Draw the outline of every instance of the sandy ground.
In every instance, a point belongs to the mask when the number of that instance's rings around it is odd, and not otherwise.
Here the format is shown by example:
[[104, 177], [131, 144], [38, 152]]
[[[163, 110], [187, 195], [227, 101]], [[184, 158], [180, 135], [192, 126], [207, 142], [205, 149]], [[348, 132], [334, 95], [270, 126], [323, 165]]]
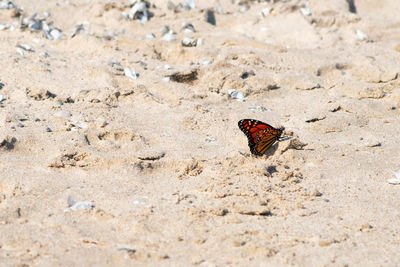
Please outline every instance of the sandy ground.
[[[175, 12], [166, 0], [150, 1], [152, 17], [145, 23], [124, 18], [121, 13], [130, 11], [129, 1], [53, 0], [19, 0], [14, 3], [24, 10], [0, 9], [0, 22], [7, 26], [0, 33], [0, 95], [0, 266], [7, 266], [114, 266], [132, 265], [193, 266], [281, 266], [285, 265], [318, 266], [399, 266], [400, 230], [400, 186], [387, 183], [400, 169], [400, 80], [400, 6], [397, 0], [379, 0], [332, 1], [325, 0], [260, 2], [252, 1], [196, 1], [196, 8], [188, 10], [174, 0]], [[294, 138], [277, 143], [264, 157], [251, 156], [246, 138], [236, 125], [243, 118], [257, 119], [286, 129], [285, 134]], [[46, 39], [44, 32], [19, 29], [24, 18], [31, 18], [34, 12], [63, 33], [59, 40]], [[169, 26], [176, 41], [164, 41], [163, 26]], [[244, 93], [245, 101], [230, 98], [230, 88]], [[184, 47], [181, 42], [186, 36], [198, 41], [198, 46]], [[208, 9], [214, 10], [216, 25], [209, 24], [205, 18]], [[123, 73], [127, 67], [138, 74], [130, 78]], [[195, 32], [181, 28], [188, 22], [194, 26]], [[80, 23], [83, 29], [72, 37], [72, 32]]]

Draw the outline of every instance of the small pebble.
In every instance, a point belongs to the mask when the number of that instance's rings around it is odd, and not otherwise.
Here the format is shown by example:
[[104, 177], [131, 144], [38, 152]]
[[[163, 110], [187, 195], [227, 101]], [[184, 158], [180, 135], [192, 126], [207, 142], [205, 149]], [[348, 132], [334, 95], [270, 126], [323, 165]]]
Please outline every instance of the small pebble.
[[123, 246], [120, 246], [116, 249], [119, 251], [126, 251], [132, 253], [136, 252], [136, 248], [135, 247], [122, 245]]
[[311, 191], [310, 194], [311, 196], [318, 197], [322, 196], [322, 194], [319, 190], [315, 189]]
[[213, 10], [209, 9], [207, 11], [206, 9], [205, 16], [205, 21], [215, 26], [216, 26], [216, 20], [215, 15]]
[[76, 26], [73, 30], [70, 36], [70, 38], [73, 38], [81, 32], [85, 32], [84, 31], [87, 33], [86, 29], [85, 31], [85, 26], [82, 24], [80, 24]]
[[43, 26], [43, 25], [42, 21], [38, 20], [39, 21], [32, 20], [29, 24], [28, 26], [32, 33], [33, 32], [34, 32], [42, 30]]
[[173, 34], [173, 30], [167, 25], [164, 25], [161, 30], [161, 35], [165, 35], [165, 34], [169, 33]]
[[75, 200], [74, 200], [73, 196], [69, 195], [67, 199], [68, 208], [69, 207], [70, 207], [74, 205], [75, 204]]
[[304, 121], [308, 123], [312, 123], [323, 120], [327, 117], [325, 115], [321, 114], [322, 115], [313, 116], [308, 119], [307, 119]]
[[175, 8], [175, 4], [171, 1], [169, 0], [167, 4], [167, 8], [170, 10], [174, 10]]
[[251, 76], [255, 76], [255, 72], [252, 70], [248, 72], [247, 71], [243, 73], [242, 73], [240, 77], [243, 79], [245, 79], [249, 77], [251, 74]]
[[10, 136], [6, 136], [2, 141], [0, 138], [0, 149], [12, 150], [13, 149], [15, 144], [17, 141], [18, 140], [14, 137]]
[[377, 140], [370, 140], [366, 142], [364, 142], [364, 146], [369, 147], [379, 147], [381, 146], [381, 142], [380, 142]]

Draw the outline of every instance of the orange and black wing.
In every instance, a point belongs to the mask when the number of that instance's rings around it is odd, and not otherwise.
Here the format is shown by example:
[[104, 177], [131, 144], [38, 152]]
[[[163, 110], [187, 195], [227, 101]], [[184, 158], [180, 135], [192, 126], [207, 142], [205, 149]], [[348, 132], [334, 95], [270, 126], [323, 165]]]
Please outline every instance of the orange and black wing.
[[280, 137], [282, 133], [282, 129], [267, 129], [269, 130], [264, 130], [259, 132], [256, 137], [256, 145], [255, 145], [253, 154], [259, 155], [263, 155]]
[[[260, 137], [265, 135], [268, 133], [273, 133], [276, 131], [280, 131], [280, 129], [276, 129], [270, 125], [260, 121], [251, 119], [243, 119], [238, 122], [238, 125], [241, 131], [247, 136], [248, 140], [248, 144], [252, 153], [256, 155], [260, 155], [264, 154], [259, 152], [264, 150], [264, 152], [272, 145], [272, 143], [269, 147], [265, 148], [265, 146], [261, 146], [259, 145], [260, 141], [265, 139], [260, 138]], [[278, 134], [277, 134], [274, 141], [278, 139]]]

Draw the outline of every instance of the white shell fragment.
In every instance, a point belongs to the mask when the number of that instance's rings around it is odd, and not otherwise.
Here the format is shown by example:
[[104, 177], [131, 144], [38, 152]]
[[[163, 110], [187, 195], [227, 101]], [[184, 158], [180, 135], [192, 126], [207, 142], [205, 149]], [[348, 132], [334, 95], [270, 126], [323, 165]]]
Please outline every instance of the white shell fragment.
[[206, 142], [210, 143], [210, 144], [218, 146], [219, 144], [219, 142], [215, 138], [211, 136], [207, 136], [205, 140], [206, 140]]
[[135, 73], [134, 69], [128, 68], [124, 68], [124, 72], [125, 76], [134, 80], [136, 80], [138, 76], [136, 72]]
[[311, 10], [309, 6], [307, 6], [305, 7], [300, 9], [301, 12], [303, 16], [310, 16], [311, 14]]
[[356, 32], [358, 39], [362, 41], [367, 40], [369, 39], [368, 35], [361, 31], [362, 30], [357, 29]]
[[61, 39], [62, 35], [61, 31], [58, 29], [53, 29], [51, 30], [50, 30], [48, 39], [55, 40], [57, 40]]
[[261, 16], [265, 17], [269, 15], [271, 13], [272, 9], [273, 8], [266, 8], [264, 9], [260, 12]]
[[24, 56], [24, 52], [23, 49], [19, 48], [17, 48], [16, 51], [19, 55]]
[[185, 0], [185, 2], [188, 8], [189, 7], [190, 9], [194, 9], [195, 7], [195, 1], [193, 0]]
[[123, 16], [131, 20], [138, 19], [139, 19], [141, 24], [142, 24], [146, 23], [149, 19], [149, 15], [147, 7], [145, 1], [135, 0], [134, 0], [132, 4], [133, 4], [131, 9], [129, 12], [129, 14], [123, 13]]
[[266, 112], [270, 112], [271, 110], [262, 106], [256, 105], [258, 106], [249, 107], [249, 110], [253, 112], [259, 111]]
[[71, 125], [82, 129], [86, 129], [88, 128], [88, 124], [86, 122], [74, 121], [70, 123], [72, 124]]
[[229, 88], [228, 93], [231, 98], [238, 100], [236, 101], [244, 102], [245, 100], [245, 98], [242, 92], [239, 91], [234, 89], [230, 89]]
[[187, 23], [183, 25], [182, 29], [184, 33], [188, 33], [187, 34], [196, 32], [194, 25], [190, 23]]
[[14, 9], [12, 8], [21, 9], [13, 2], [15, 1], [10, 0], [8, 1], [2, 0], [4, 1], [0, 1], [0, 9]]
[[145, 207], [149, 207], [152, 205], [149, 202], [149, 200], [147, 196], [136, 196], [134, 200], [132, 200], [131, 204], [137, 206], [135, 205], [140, 205]]
[[175, 41], [176, 39], [176, 37], [171, 33], [167, 33], [163, 36], [163, 40], [168, 42], [171, 41]]
[[386, 181], [390, 184], [396, 185], [400, 185], [400, 172], [396, 172], [398, 173], [395, 173], [395, 178], [393, 178]]
[[2, 23], [0, 21], [0, 31], [8, 29], [12, 29], [11, 30], [15, 28], [11, 25], [12, 24]]
[[64, 209], [64, 212], [77, 211], [77, 210], [92, 209], [94, 206], [92, 202], [88, 201], [83, 201], [81, 202], [77, 202], [73, 204], [73, 205], [66, 209]]
[[46, 52], [42, 52], [38, 55], [40, 55], [40, 57], [47, 58], [51, 56]]
[[182, 45], [186, 47], [193, 47], [197, 45], [197, 39], [193, 39], [188, 37], [184, 37], [182, 41]]
[[146, 35], [146, 38], [149, 39], [154, 39], [155, 37], [156, 36], [152, 33], [150, 33]]
[[18, 47], [19, 47], [26, 51], [30, 52], [34, 52], [34, 49], [30, 46], [26, 44], [19, 44]]

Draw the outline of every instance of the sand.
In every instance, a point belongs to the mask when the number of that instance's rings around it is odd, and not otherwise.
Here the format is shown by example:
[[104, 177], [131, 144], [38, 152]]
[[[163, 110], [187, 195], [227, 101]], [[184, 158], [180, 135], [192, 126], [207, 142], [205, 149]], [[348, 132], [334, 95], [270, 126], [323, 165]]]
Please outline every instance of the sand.
[[[143, 24], [137, 19], [126, 19], [121, 14], [130, 10], [129, 1], [40, 0], [36, 1], [20, 0], [14, 2], [24, 10], [0, 9], [0, 22], [9, 27], [0, 31], [0, 93], [3, 99], [0, 104], [0, 266], [196, 266], [324, 266], [398, 266], [400, 242], [400, 186], [388, 183], [400, 169], [400, 80], [400, 6], [397, 0], [330, 1], [326, 0], [260, 2], [256, 1], [196, 1], [195, 9], [180, 8], [175, 0], [176, 11], [168, 9], [168, 1], [151, 1], [149, 20]], [[236, 125], [243, 118], [257, 119], [278, 127], [285, 127], [284, 140], [279, 142], [263, 157], [251, 156], [246, 137]], [[42, 31], [20, 30], [22, 18], [30, 18], [35, 12], [63, 34], [61, 39], [49, 40]], [[238, 90], [245, 96], [244, 102], [230, 97], [228, 90]], [[167, 25], [176, 41], [165, 41], [162, 30]], [[215, 13], [215, 26], [204, 19], [209, 9]], [[184, 37], [192, 38], [190, 48], [181, 44]], [[194, 26], [195, 32], [181, 29], [188, 22]], [[72, 37], [72, 32], [81, 24], [83, 29]], [[127, 68], [132, 71], [130, 77], [125, 75]]]

